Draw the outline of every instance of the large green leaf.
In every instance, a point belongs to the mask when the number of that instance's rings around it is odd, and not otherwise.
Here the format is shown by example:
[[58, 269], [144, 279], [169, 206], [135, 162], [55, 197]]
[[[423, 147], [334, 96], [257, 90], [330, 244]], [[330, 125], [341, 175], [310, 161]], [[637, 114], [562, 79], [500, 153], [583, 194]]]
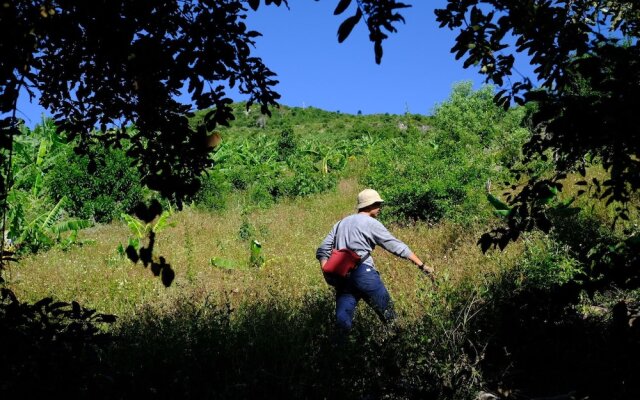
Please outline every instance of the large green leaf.
[[152, 229], [153, 231], [157, 233], [161, 231], [168, 226], [175, 226], [175, 223], [168, 223], [168, 219], [172, 214], [172, 210], [164, 210], [158, 220], [154, 225]]
[[90, 221], [81, 219], [72, 219], [70, 220], [66, 220], [58, 223], [54, 225], [50, 228], [50, 232], [51, 232], [59, 236], [61, 234], [67, 232], [77, 233], [79, 230], [87, 228], [93, 224]]
[[225, 269], [229, 270], [236, 269], [238, 265], [235, 261], [218, 257], [214, 257], [210, 259], [210, 264], [215, 267], [218, 268]]
[[60, 217], [63, 211], [63, 206], [67, 201], [67, 197], [63, 196], [53, 208], [52, 210], [48, 212], [42, 221], [40, 225], [44, 231], [50, 230], [53, 225]]
[[121, 214], [122, 217], [129, 228], [134, 235], [139, 238], [143, 238], [146, 234], [146, 225], [141, 221], [127, 214]]

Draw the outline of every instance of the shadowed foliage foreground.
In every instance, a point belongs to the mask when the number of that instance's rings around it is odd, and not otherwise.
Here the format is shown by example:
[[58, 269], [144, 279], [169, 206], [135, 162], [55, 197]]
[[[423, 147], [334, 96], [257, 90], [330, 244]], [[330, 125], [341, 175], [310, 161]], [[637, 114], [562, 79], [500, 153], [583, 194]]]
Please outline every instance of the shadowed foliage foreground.
[[113, 321], [110, 317], [92, 313], [76, 304], [68, 305], [47, 300], [31, 305], [20, 303], [6, 291], [0, 309], [3, 318], [0, 387], [2, 395], [44, 395], [101, 398], [318, 398], [469, 399], [482, 387], [507, 398], [532, 398], [574, 392], [580, 399], [635, 399], [640, 390], [634, 378], [640, 353], [640, 337], [637, 323], [629, 323], [627, 303], [617, 303], [613, 322], [599, 316], [583, 316], [567, 305], [566, 288], [533, 291], [515, 287], [511, 276], [503, 276], [482, 296], [482, 290], [442, 287], [428, 314], [416, 323], [387, 332], [365, 308], [351, 337], [338, 337], [332, 328], [333, 299], [328, 295], [308, 295], [298, 307], [287, 306], [277, 300], [241, 305], [235, 310], [229, 303], [217, 306], [205, 299], [179, 299], [169, 313], [143, 309], [134, 319], [123, 321], [109, 334], [100, 333], [95, 324]]

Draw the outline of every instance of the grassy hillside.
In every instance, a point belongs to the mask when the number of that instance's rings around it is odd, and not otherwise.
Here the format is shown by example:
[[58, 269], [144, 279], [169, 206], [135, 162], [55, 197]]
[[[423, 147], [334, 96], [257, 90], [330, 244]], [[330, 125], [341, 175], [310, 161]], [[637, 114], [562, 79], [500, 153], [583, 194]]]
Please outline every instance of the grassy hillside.
[[[320, 398], [327, 396], [346, 398], [371, 393], [398, 393], [417, 390], [436, 393], [453, 384], [444, 380], [459, 380], [472, 386], [451, 391], [468, 393], [477, 379], [466, 375], [474, 369], [461, 352], [461, 337], [456, 337], [456, 330], [469, 328], [455, 325], [453, 316], [476, 311], [477, 304], [460, 296], [459, 288], [476, 293], [484, 282], [515, 263], [523, 248], [512, 245], [505, 253], [485, 256], [474, 246], [480, 231], [468, 231], [457, 225], [419, 223], [410, 227], [393, 226], [393, 232], [439, 271], [439, 289], [408, 263], [376, 249], [374, 258], [391, 293], [406, 334], [391, 345], [375, 315], [363, 303], [358, 309], [354, 334], [345, 348], [334, 350], [332, 289], [325, 284], [314, 256], [316, 247], [337, 219], [353, 212], [355, 195], [362, 187], [353, 179], [342, 180], [335, 192], [284, 201], [268, 209], [258, 209], [242, 216], [241, 198], [234, 198], [226, 211], [216, 214], [188, 209], [170, 217], [175, 226], [158, 233], [156, 255], [165, 257], [177, 274], [174, 283], [167, 288], [144, 267], [118, 255], [115, 247], [129, 238], [129, 229], [122, 223], [97, 226], [82, 233], [96, 243], [63, 251], [55, 249], [23, 259], [8, 272], [10, 286], [22, 300], [35, 301], [47, 295], [63, 301], [77, 301], [100, 312], [118, 314], [119, 320], [110, 330], [119, 339], [101, 364], [84, 367], [104, 372], [123, 385], [119, 390], [153, 397], [152, 388], [164, 394], [237, 398], [258, 395], [267, 389], [275, 396]], [[265, 264], [260, 268], [248, 267], [249, 244], [237, 234], [246, 220], [254, 229], [264, 248]], [[233, 261], [235, 269], [215, 268], [209, 261], [214, 256]], [[344, 367], [358, 366], [337, 376], [335, 365], [343, 357], [348, 359]], [[382, 373], [388, 377], [372, 385], [371, 374]]]
[[[243, 214], [242, 198], [238, 196], [231, 200], [232, 205], [223, 212], [215, 214], [189, 209], [175, 213], [169, 220], [176, 225], [157, 234], [156, 255], [165, 257], [177, 273], [175, 281], [168, 289], [140, 264], [134, 264], [116, 252], [119, 243], [126, 243], [131, 233], [124, 223], [102, 225], [83, 231], [83, 237], [96, 243], [65, 250], [55, 249], [23, 259], [8, 271], [10, 285], [22, 299], [36, 300], [47, 294], [66, 301], [75, 300], [104, 312], [111, 313], [124, 317], [133, 315], [142, 307], [153, 304], [170, 311], [172, 302], [185, 295], [202, 300], [208, 296], [221, 303], [230, 295], [234, 304], [270, 299], [297, 304], [309, 294], [330, 292], [319, 271], [314, 251], [335, 222], [354, 211], [355, 197], [363, 187], [353, 179], [341, 180], [336, 191], [302, 199], [287, 200], [267, 209], [259, 209]], [[407, 227], [393, 227], [394, 233], [437, 269], [441, 280], [454, 284], [466, 279], [482, 281], [482, 276], [508, 264], [522, 251], [521, 246], [510, 247], [505, 253], [484, 256], [475, 245], [481, 228], [470, 231], [452, 224], [429, 225], [425, 222]], [[424, 313], [425, 303], [418, 298], [418, 292], [427, 290], [430, 285], [409, 263], [377, 249], [374, 255], [378, 266], [396, 300], [402, 313], [418, 317]], [[255, 232], [255, 237], [263, 246], [264, 267], [251, 269], [249, 242], [241, 238], [239, 231], [248, 223]], [[227, 260], [233, 265], [229, 268], [214, 267], [210, 261], [214, 256]]]
[[[581, 211], [556, 218], [557, 227], [548, 234], [530, 232], [502, 251], [481, 252], [476, 242], [482, 233], [501, 223], [486, 196], [485, 183], [492, 182], [492, 192], [500, 198], [504, 180], [515, 180], [508, 170], [519, 162], [519, 147], [527, 135], [525, 109], [506, 112], [493, 107], [489, 90], [474, 92], [461, 85], [433, 116], [407, 115], [347, 115], [319, 110], [281, 107], [268, 119], [237, 104], [237, 119], [229, 128], [221, 128], [222, 145], [213, 156], [217, 164], [203, 179], [203, 189], [179, 212], [173, 207], [165, 225], [156, 232], [153, 256], [169, 265], [176, 277], [167, 288], [152, 268], [131, 262], [121, 250], [137, 236], [122, 218], [80, 230], [77, 239], [65, 232], [62, 240], [42, 241], [52, 231], [23, 223], [61, 201], [47, 182], [69, 183], [67, 194], [76, 196], [80, 206], [56, 213], [56, 222], [73, 220], [79, 211], [111, 208], [117, 216], [124, 201], [99, 189], [103, 178], [86, 177], [80, 168], [64, 169], [81, 159], [63, 157], [65, 144], [52, 139], [32, 176], [13, 188], [13, 204], [19, 206], [11, 221], [24, 231], [21, 258], [4, 272], [5, 287], [18, 295], [14, 300], [3, 290], [0, 339], [8, 350], [0, 354], [0, 390], [9, 394], [38, 394], [119, 398], [265, 398], [473, 398], [479, 390], [489, 390], [507, 399], [515, 388], [530, 397], [577, 391], [596, 398], [629, 398], [640, 389], [629, 382], [636, 365], [638, 346], [623, 347], [611, 310], [623, 302], [631, 307], [639, 301], [638, 291], [615, 288], [594, 294], [578, 288], [574, 282], [588, 270], [594, 252], [605, 250], [637, 228], [638, 215], [612, 229], [613, 210], [585, 196], [575, 200]], [[373, 255], [399, 313], [398, 332], [389, 332], [365, 304], [359, 306], [352, 336], [338, 339], [333, 329], [333, 290], [323, 281], [314, 250], [337, 220], [354, 212], [356, 193], [368, 186], [377, 188], [388, 201], [381, 217], [393, 233], [438, 272], [435, 286], [409, 263], [377, 249]], [[24, 154], [43, 148], [45, 134], [36, 131], [24, 145]], [[79, 306], [118, 316], [116, 323], [87, 322], [92, 314]], [[561, 204], [576, 195], [577, 188], [567, 189], [552, 202]], [[594, 161], [588, 176], [605, 176]], [[251, 258], [253, 241], [259, 242], [262, 250]], [[540, 175], [547, 172], [550, 164], [539, 162]], [[40, 300], [48, 296], [69, 306]], [[135, 192], [138, 198], [149, 199], [153, 194]], [[622, 253], [619, 246], [605, 255]]]

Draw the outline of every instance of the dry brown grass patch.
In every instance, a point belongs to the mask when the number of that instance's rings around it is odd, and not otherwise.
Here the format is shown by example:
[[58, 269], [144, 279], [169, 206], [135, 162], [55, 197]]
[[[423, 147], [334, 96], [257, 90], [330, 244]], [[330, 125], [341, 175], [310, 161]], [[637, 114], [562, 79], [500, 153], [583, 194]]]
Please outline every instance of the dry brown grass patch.
[[[176, 224], [157, 234], [155, 255], [164, 257], [177, 274], [172, 287], [166, 288], [149, 270], [117, 255], [116, 248], [119, 243], [127, 243], [130, 232], [123, 223], [98, 226], [82, 233], [83, 238], [96, 240], [95, 244], [72, 249], [67, 251], [55, 250], [25, 258], [11, 270], [10, 285], [23, 299], [36, 300], [48, 294], [65, 301], [75, 300], [104, 312], [131, 317], [147, 306], [170, 312], [177, 299], [186, 298], [223, 304], [230, 303], [232, 307], [255, 302], [295, 306], [311, 293], [325, 294], [331, 291], [322, 278], [315, 256], [316, 248], [335, 222], [353, 212], [356, 195], [362, 188], [353, 178], [341, 181], [336, 191], [305, 198], [286, 200], [266, 210], [256, 209], [247, 213], [241, 197], [234, 197], [227, 211], [215, 214], [189, 209], [176, 213], [170, 220]], [[420, 223], [410, 227], [389, 226], [391, 231], [425, 261], [437, 269], [439, 278], [453, 283], [465, 279], [479, 279], [504, 264], [512, 263], [520, 252], [518, 246], [512, 246], [506, 252], [483, 255], [476, 245], [481, 229], [468, 230], [462, 227], [444, 223], [432, 227]], [[378, 249], [374, 255], [381, 274], [397, 304], [400, 314], [418, 318], [425, 310], [424, 294], [434, 289], [411, 264]], [[245, 219], [254, 228], [255, 238], [263, 244], [264, 266], [258, 269], [249, 267], [249, 242], [240, 238], [239, 229]], [[228, 270], [214, 267], [209, 261], [213, 256], [232, 261], [238, 267]]]

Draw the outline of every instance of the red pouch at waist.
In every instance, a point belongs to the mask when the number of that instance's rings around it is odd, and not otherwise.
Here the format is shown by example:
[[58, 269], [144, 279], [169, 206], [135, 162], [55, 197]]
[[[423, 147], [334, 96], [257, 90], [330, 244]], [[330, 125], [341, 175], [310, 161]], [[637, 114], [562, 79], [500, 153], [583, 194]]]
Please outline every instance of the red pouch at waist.
[[344, 277], [360, 263], [361, 257], [355, 252], [349, 249], [341, 249], [339, 250], [333, 249], [331, 255], [322, 268], [322, 271], [327, 274], [332, 274]]

